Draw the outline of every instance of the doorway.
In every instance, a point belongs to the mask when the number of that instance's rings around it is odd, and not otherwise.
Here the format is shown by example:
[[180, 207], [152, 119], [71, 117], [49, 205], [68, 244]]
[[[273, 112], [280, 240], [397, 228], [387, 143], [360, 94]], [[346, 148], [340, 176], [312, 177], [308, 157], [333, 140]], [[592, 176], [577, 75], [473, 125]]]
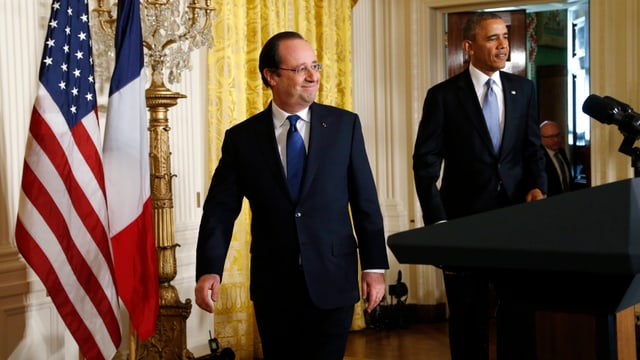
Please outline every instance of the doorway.
[[[486, 9], [500, 15], [505, 20], [510, 34], [510, 58], [505, 70], [528, 78], [536, 84], [538, 95], [538, 113], [540, 122], [551, 120], [557, 122], [562, 130], [565, 146], [571, 165], [571, 170], [575, 178], [575, 189], [590, 187], [590, 117], [581, 111], [582, 103], [590, 93], [589, 78], [588, 0], [576, 1], [578, 2], [529, 5], [497, 9]], [[461, 31], [462, 25], [471, 12], [444, 13], [445, 32], [447, 37], [446, 61], [449, 78], [467, 67], [467, 60], [461, 45]]]

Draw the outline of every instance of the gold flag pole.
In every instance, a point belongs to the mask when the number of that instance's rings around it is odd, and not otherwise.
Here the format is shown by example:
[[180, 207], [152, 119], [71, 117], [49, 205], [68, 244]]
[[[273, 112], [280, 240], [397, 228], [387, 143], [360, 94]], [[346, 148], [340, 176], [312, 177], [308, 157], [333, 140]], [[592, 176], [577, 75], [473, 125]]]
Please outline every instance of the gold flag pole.
[[[153, 222], [158, 263], [159, 293], [160, 307], [154, 335], [141, 344], [131, 326], [129, 359], [194, 359], [193, 354], [186, 347], [186, 321], [190, 314], [192, 305], [190, 299], [180, 301], [179, 292], [170, 282], [177, 276], [176, 249], [179, 245], [175, 242], [172, 183], [174, 175], [171, 171], [168, 110], [187, 96], [171, 90], [165, 86], [164, 80], [166, 76], [170, 84], [180, 82], [182, 72], [190, 69], [190, 52], [203, 46], [210, 47], [212, 43], [211, 18], [216, 15], [211, 0], [140, 0], [141, 16], [143, 31], [143, 44], [145, 51], [145, 66], [151, 70], [151, 83], [146, 92], [146, 101], [149, 114], [151, 203], [153, 210]], [[105, 0], [97, 0], [97, 6], [93, 11], [99, 20], [98, 37], [104, 42], [113, 41], [116, 20], [111, 11], [112, 5], [105, 6]], [[183, 12], [180, 8], [182, 3], [189, 1]], [[165, 16], [168, 14], [176, 14], [179, 16]], [[112, 50], [112, 46], [101, 46]]]
[[129, 352], [129, 360], [135, 360], [136, 352], [136, 337], [135, 330], [131, 321], [129, 323]]

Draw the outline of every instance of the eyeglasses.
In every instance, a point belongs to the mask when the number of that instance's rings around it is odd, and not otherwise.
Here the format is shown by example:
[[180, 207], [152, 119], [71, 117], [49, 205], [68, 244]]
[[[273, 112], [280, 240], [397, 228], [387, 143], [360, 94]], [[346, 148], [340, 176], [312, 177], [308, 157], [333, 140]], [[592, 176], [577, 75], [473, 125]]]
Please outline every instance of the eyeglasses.
[[545, 135], [541, 135], [542, 138], [549, 139], [554, 138], [558, 138], [562, 137], [562, 133], [554, 133], [556, 134]]
[[322, 64], [318, 63], [314, 63], [308, 66], [306, 65], [302, 65], [294, 69], [288, 68], [279, 67], [276, 69], [291, 71], [296, 73], [296, 75], [307, 75], [310, 71], [319, 72], [322, 70]]

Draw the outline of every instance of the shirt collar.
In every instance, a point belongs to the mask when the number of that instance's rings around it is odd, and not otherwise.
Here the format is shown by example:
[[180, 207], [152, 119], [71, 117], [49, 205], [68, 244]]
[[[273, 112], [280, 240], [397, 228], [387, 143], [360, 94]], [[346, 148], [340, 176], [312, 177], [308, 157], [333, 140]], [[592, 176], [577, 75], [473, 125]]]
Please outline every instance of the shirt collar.
[[[281, 127], [287, 119], [290, 114], [286, 112], [279, 108], [276, 104], [272, 102], [272, 115], [274, 123], [274, 128]], [[310, 117], [309, 116], [309, 106], [296, 113], [302, 121], [308, 122]]]
[[[478, 90], [482, 90], [484, 87], [486, 82], [490, 77], [479, 70], [470, 63], [469, 66], [469, 70], [474, 87]], [[502, 88], [500, 75], [500, 71], [496, 71], [491, 77], [500, 90]]]

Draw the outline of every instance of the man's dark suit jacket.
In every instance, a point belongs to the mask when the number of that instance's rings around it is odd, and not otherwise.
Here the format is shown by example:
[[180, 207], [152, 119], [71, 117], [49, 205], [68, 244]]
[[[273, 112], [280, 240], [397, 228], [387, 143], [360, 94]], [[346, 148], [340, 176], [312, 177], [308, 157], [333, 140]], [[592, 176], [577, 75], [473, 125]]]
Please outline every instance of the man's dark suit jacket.
[[[505, 104], [505, 119], [501, 147], [497, 155], [493, 151], [490, 137], [476, 92], [468, 69], [461, 73], [431, 88], [427, 94], [417, 135], [413, 158], [415, 184], [422, 209], [425, 224], [430, 224], [443, 220], [474, 214], [495, 208], [500, 189], [506, 193], [509, 203], [524, 203], [527, 192], [536, 187], [546, 193], [546, 179], [537, 118], [537, 108], [533, 83], [528, 79], [505, 72], [500, 72]], [[436, 183], [440, 177], [442, 160], [444, 164], [440, 191]]]
[[355, 304], [359, 300], [358, 255], [362, 269], [388, 269], [383, 222], [375, 185], [365, 148], [360, 121], [357, 114], [326, 105], [314, 103], [310, 106], [311, 122], [307, 159], [298, 202], [294, 203], [288, 191], [285, 173], [278, 151], [273, 124], [271, 105], [261, 112], [227, 130], [222, 144], [222, 156], [212, 178], [212, 182], [204, 206], [197, 247], [196, 279], [205, 274], [222, 274], [235, 220], [241, 209], [243, 198], [247, 197], [251, 210], [251, 275], [250, 290], [252, 301], [267, 300], [279, 297], [297, 277], [301, 263], [312, 301], [320, 308], [333, 308]]
[[543, 148], [543, 151], [545, 158], [546, 163], [545, 168], [547, 176], [548, 184], [547, 195], [550, 196], [557, 195], [568, 191], [572, 191], [574, 182], [572, 172], [570, 168], [571, 166], [565, 151], [564, 149], [560, 149], [559, 152], [565, 163], [568, 168], [570, 178], [568, 179], [569, 185], [569, 189], [563, 192], [560, 176], [556, 167], [548, 152]]

